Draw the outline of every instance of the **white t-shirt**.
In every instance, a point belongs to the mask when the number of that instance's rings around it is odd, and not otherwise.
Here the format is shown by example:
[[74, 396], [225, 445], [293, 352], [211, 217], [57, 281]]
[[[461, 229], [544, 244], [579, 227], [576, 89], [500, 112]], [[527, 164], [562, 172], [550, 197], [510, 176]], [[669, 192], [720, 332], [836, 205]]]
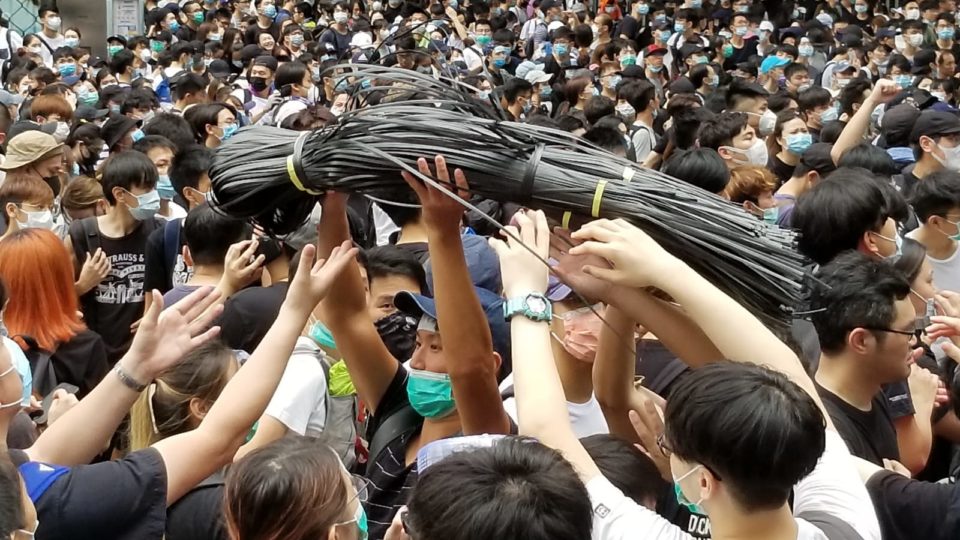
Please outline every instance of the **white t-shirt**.
[[[795, 486], [793, 511], [795, 516], [811, 512], [825, 513], [849, 525], [865, 540], [880, 540], [881, 536], [876, 514], [870, 498], [851, 461], [849, 451], [836, 431], [827, 430], [825, 451], [813, 472]], [[639, 505], [624, 495], [603, 476], [597, 476], [586, 483], [594, 513], [592, 540], [692, 540], [692, 537], [653, 511]], [[825, 534], [817, 527], [801, 518], [796, 518], [798, 530], [797, 540], [826, 540]]]
[[28, 360], [24, 352], [16, 342], [9, 338], [4, 336], [2, 339], [4, 345], [11, 357], [11, 363], [21, 378], [23, 393], [21, 405], [25, 407], [30, 405], [30, 398], [33, 382], [31, 368]]
[[[926, 258], [933, 270], [933, 280], [936, 289], [960, 292], [960, 246], [956, 246], [952, 255], [945, 259], [936, 259], [928, 255]], [[916, 229], [905, 235], [909, 238], [916, 239]]]
[[53, 61], [52, 52], [64, 46], [64, 38], [62, 34], [58, 33], [56, 37], [53, 38], [47, 37], [42, 31], [34, 34], [43, 42], [40, 47], [40, 54], [46, 67], [53, 67]]
[[[598, 434], [609, 434], [609, 429], [601, 408], [595, 396], [591, 395], [590, 399], [584, 403], [575, 403], [567, 401], [568, 415], [575, 435], [580, 438]], [[515, 397], [510, 397], [503, 401], [504, 409], [515, 423], [519, 424]], [[501, 393], [513, 386], [513, 375], [511, 372], [500, 385]]]
[[304, 102], [296, 99], [292, 99], [282, 104], [276, 114], [273, 124], [279, 126], [287, 117], [295, 115], [307, 109], [307, 104]]
[[280, 382], [264, 413], [282, 423], [290, 430], [302, 436], [317, 436], [323, 432], [325, 424], [327, 383], [320, 358], [322, 351], [310, 338], [299, 337]]

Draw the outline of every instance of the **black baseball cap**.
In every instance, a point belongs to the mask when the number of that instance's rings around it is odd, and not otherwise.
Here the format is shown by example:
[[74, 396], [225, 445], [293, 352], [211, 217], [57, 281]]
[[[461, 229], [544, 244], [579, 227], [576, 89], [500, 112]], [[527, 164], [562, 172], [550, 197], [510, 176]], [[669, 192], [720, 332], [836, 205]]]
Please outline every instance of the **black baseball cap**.
[[821, 178], [825, 177], [837, 169], [836, 165], [831, 156], [832, 144], [819, 142], [811, 145], [801, 156], [800, 161], [794, 173], [794, 176], [801, 176], [812, 170], [818, 172]]
[[927, 110], [922, 112], [917, 119], [912, 130], [910, 140], [914, 144], [918, 143], [921, 136], [925, 136], [932, 137], [942, 135], [955, 134], [960, 133], [960, 117], [954, 113], [934, 110]]
[[880, 122], [881, 137], [884, 143], [882, 146], [887, 148], [892, 147], [904, 147], [909, 146], [912, 132], [917, 121], [921, 114], [920, 110], [912, 104], [906, 103], [902, 103], [886, 110]]
[[257, 57], [254, 61], [252, 65], [265, 67], [269, 69], [275, 73], [278, 68], [278, 60], [272, 56], [262, 55]]

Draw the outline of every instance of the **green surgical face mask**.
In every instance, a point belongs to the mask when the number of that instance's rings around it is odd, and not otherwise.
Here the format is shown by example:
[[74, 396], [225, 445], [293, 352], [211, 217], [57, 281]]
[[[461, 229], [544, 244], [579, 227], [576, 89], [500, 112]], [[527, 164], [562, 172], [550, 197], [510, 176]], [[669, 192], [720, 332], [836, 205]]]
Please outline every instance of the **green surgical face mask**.
[[779, 206], [774, 206], [769, 208], [763, 209], [763, 221], [770, 224], [776, 224], [779, 216]]
[[452, 393], [452, 385], [448, 375], [434, 372], [410, 369], [407, 385], [407, 394], [411, 405], [417, 413], [426, 418], [442, 418], [454, 411], [455, 405]]
[[336, 344], [333, 336], [329, 329], [321, 322], [317, 320], [311, 327], [309, 334], [310, 338], [320, 345], [332, 349], [336, 349]]
[[684, 494], [680, 486], [681, 481], [695, 472], [702, 466], [698, 465], [683, 475], [679, 478], [674, 478], [674, 490], [678, 503], [692, 513], [703, 515], [707, 515], [705, 511], [699, 505], [702, 500], [695, 503], [688, 500]]

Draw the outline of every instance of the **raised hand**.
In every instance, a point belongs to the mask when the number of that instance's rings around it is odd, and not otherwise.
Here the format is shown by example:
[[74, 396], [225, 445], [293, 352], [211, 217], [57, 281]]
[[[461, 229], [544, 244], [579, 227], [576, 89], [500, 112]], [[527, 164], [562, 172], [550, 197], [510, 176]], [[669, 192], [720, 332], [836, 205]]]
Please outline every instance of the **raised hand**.
[[[422, 207], [423, 220], [428, 229], [434, 229], [444, 231], [455, 229], [459, 234], [459, 229], [465, 209], [461, 204], [438, 189], [421, 181], [407, 171], [402, 171], [402, 175], [404, 179], [417, 195]], [[454, 171], [454, 181], [451, 181], [449, 172], [444, 157], [439, 155], [435, 157], [436, 174], [434, 175], [425, 157], [418, 159], [418, 169], [421, 174], [434, 178], [456, 193], [460, 198], [469, 199], [469, 188], [465, 175], [459, 168]]]
[[602, 219], [588, 223], [571, 235], [573, 239], [585, 242], [570, 249], [572, 255], [592, 255], [608, 260], [612, 268], [588, 265], [583, 268], [583, 273], [615, 284], [633, 287], [657, 286], [664, 280], [673, 275], [677, 268], [683, 267], [683, 263], [665, 250], [645, 232], [622, 219], [610, 220]]
[[111, 266], [109, 258], [99, 247], [92, 255], [88, 252], [85, 260], [81, 269], [80, 275], [76, 285], [79, 291], [85, 292], [89, 291], [101, 283], [111, 270]]
[[672, 481], [669, 456], [665, 454], [658, 443], [658, 438], [664, 434], [664, 424], [656, 405], [653, 400], [641, 397], [642, 405], [629, 412], [629, 418], [640, 440], [639, 446], [652, 460], [663, 478], [668, 481]]
[[226, 253], [224, 263], [224, 272], [220, 283], [228, 294], [232, 294], [260, 278], [266, 256], [262, 255], [255, 256], [259, 243], [257, 239], [245, 240], [231, 245]]
[[601, 301], [608, 303], [616, 288], [612, 283], [584, 273], [583, 268], [587, 266], [592, 266], [600, 268], [610, 268], [609, 263], [603, 258], [590, 254], [573, 255], [569, 250], [573, 247], [582, 243], [570, 237], [570, 231], [560, 228], [555, 228], [551, 250], [551, 255], [557, 262], [553, 269], [563, 282], [585, 298], [589, 302]]
[[213, 307], [221, 296], [220, 292], [210, 287], [204, 287], [195, 291], [164, 311], [162, 295], [157, 290], [149, 291], [152, 299], [141, 321], [129, 350], [120, 361], [124, 371], [143, 384], [152, 380], [183, 359], [189, 352], [217, 336], [219, 332], [219, 327], [208, 327], [222, 313], [222, 305]]
[[542, 211], [521, 210], [514, 216], [518, 227], [510, 226], [504, 228], [511, 234], [504, 234], [505, 240], [491, 239], [489, 241], [499, 258], [503, 280], [504, 294], [508, 297], [522, 296], [533, 292], [544, 293], [547, 288], [549, 269], [543, 262], [549, 254], [550, 234], [546, 218]]
[[316, 259], [316, 246], [308, 245], [303, 248], [295, 277], [289, 288], [286, 302], [290, 303], [293, 308], [301, 310], [306, 314], [312, 311], [326, 295], [336, 278], [350, 262], [356, 258], [359, 249], [352, 247], [351, 241], [347, 240], [332, 250], [328, 259]]

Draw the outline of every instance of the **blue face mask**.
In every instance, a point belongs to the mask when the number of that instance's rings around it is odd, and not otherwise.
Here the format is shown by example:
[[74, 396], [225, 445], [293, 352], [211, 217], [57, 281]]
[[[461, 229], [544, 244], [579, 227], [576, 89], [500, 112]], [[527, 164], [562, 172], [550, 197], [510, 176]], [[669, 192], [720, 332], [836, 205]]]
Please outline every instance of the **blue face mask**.
[[174, 187], [168, 175], [165, 174], [158, 177], [157, 190], [161, 199], [172, 200], [176, 192]]
[[225, 141], [231, 138], [238, 131], [239, 127], [236, 123], [232, 123], [223, 128], [223, 134], [220, 140]]
[[893, 242], [895, 246], [895, 253], [892, 255], [883, 258], [895, 261], [899, 259], [902, 255], [902, 245], [903, 241], [902, 237], [898, 234], [894, 234], [893, 238], [885, 236], [875, 232], [871, 233], [877, 237], [889, 242]]
[[913, 80], [913, 76], [904, 74], [902, 75], [895, 75], [894, 79], [898, 86], [903, 89], [909, 88], [912, 84]]
[[779, 206], [774, 206], [774, 207], [763, 209], [763, 221], [770, 224], [776, 224], [779, 217]]
[[145, 135], [142, 130], [138, 129], [131, 133], [131, 138], [133, 141], [135, 143], [141, 140], [145, 137]]
[[674, 26], [674, 31], [678, 33], [682, 33], [685, 29], [685, 25], [681, 23], [675, 23]]
[[155, 189], [147, 193], [139, 196], [134, 196], [137, 200], [138, 206], [134, 208], [129, 208], [131, 214], [137, 221], [145, 221], [153, 218], [160, 207], [160, 196], [157, 190]]
[[837, 120], [839, 116], [837, 111], [835, 107], [830, 107], [823, 111], [820, 116], [821, 124], [825, 124]]
[[946, 28], [938, 30], [937, 33], [938, 38], [942, 40], [952, 40], [955, 35], [955, 31], [952, 27], [950, 28]]
[[408, 377], [407, 390], [408, 398], [412, 407], [417, 413], [426, 418], [442, 418], [454, 411], [455, 405], [452, 392], [452, 385], [448, 375], [426, 371], [411, 369]]
[[336, 343], [332, 334], [328, 328], [322, 323], [322, 322], [318, 321], [311, 326], [309, 334], [310, 338], [320, 345], [330, 349], [336, 349]]
[[559, 56], [563, 56], [567, 54], [568, 52], [568, 46], [565, 44], [558, 44], [554, 46], [555, 53]]
[[277, 9], [275, 5], [269, 4], [263, 8], [262, 13], [266, 18], [274, 19], [277, 15]]
[[663, 29], [665, 30], [661, 30], [661, 38], [660, 36], [661, 41], [665, 43], [666, 42], [671, 38], [672, 34], [669, 30]]
[[71, 63], [69, 64], [63, 64], [58, 67], [58, 70], [61, 76], [66, 77], [73, 76], [76, 72], [76, 65]]
[[795, 134], [789, 135], [786, 138], [786, 145], [788, 151], [796, 155], [801, 155], [812, 145], [812, 135], [808, 133], [799, 133]]
[[552, 94], [552, 87], [548, 86], [545, 86], [541, 88], [540, 93], [541, 97], [550, 97]]
[[170, 32], [175, 33], [180, 29], [180, 25], [178, 21], [174, 21], [170, 23], [169, 24], [169, 28]]
[[506, 63], [506, 59], [504, 58], [496, 58], [498, 59], [494, 59], [493, 64], [495, 67], [499, 69], [504, 67]]
[[640, 4], [638, 7], [638, 13], [642, 15], [645, 15], [649, 13], [650, 9], [650, 8], [649, 4]]
[[678, 503], [692, 513], [702, 515], [706, 515], [706, 513], [699, 505], [702, 500], [695, 503], [688, 500], [684, 494], [680, 486], [681, 481], [695, 472], [702, 466], [698, 465], [679, 478], [674, 478], [674, 490]]

